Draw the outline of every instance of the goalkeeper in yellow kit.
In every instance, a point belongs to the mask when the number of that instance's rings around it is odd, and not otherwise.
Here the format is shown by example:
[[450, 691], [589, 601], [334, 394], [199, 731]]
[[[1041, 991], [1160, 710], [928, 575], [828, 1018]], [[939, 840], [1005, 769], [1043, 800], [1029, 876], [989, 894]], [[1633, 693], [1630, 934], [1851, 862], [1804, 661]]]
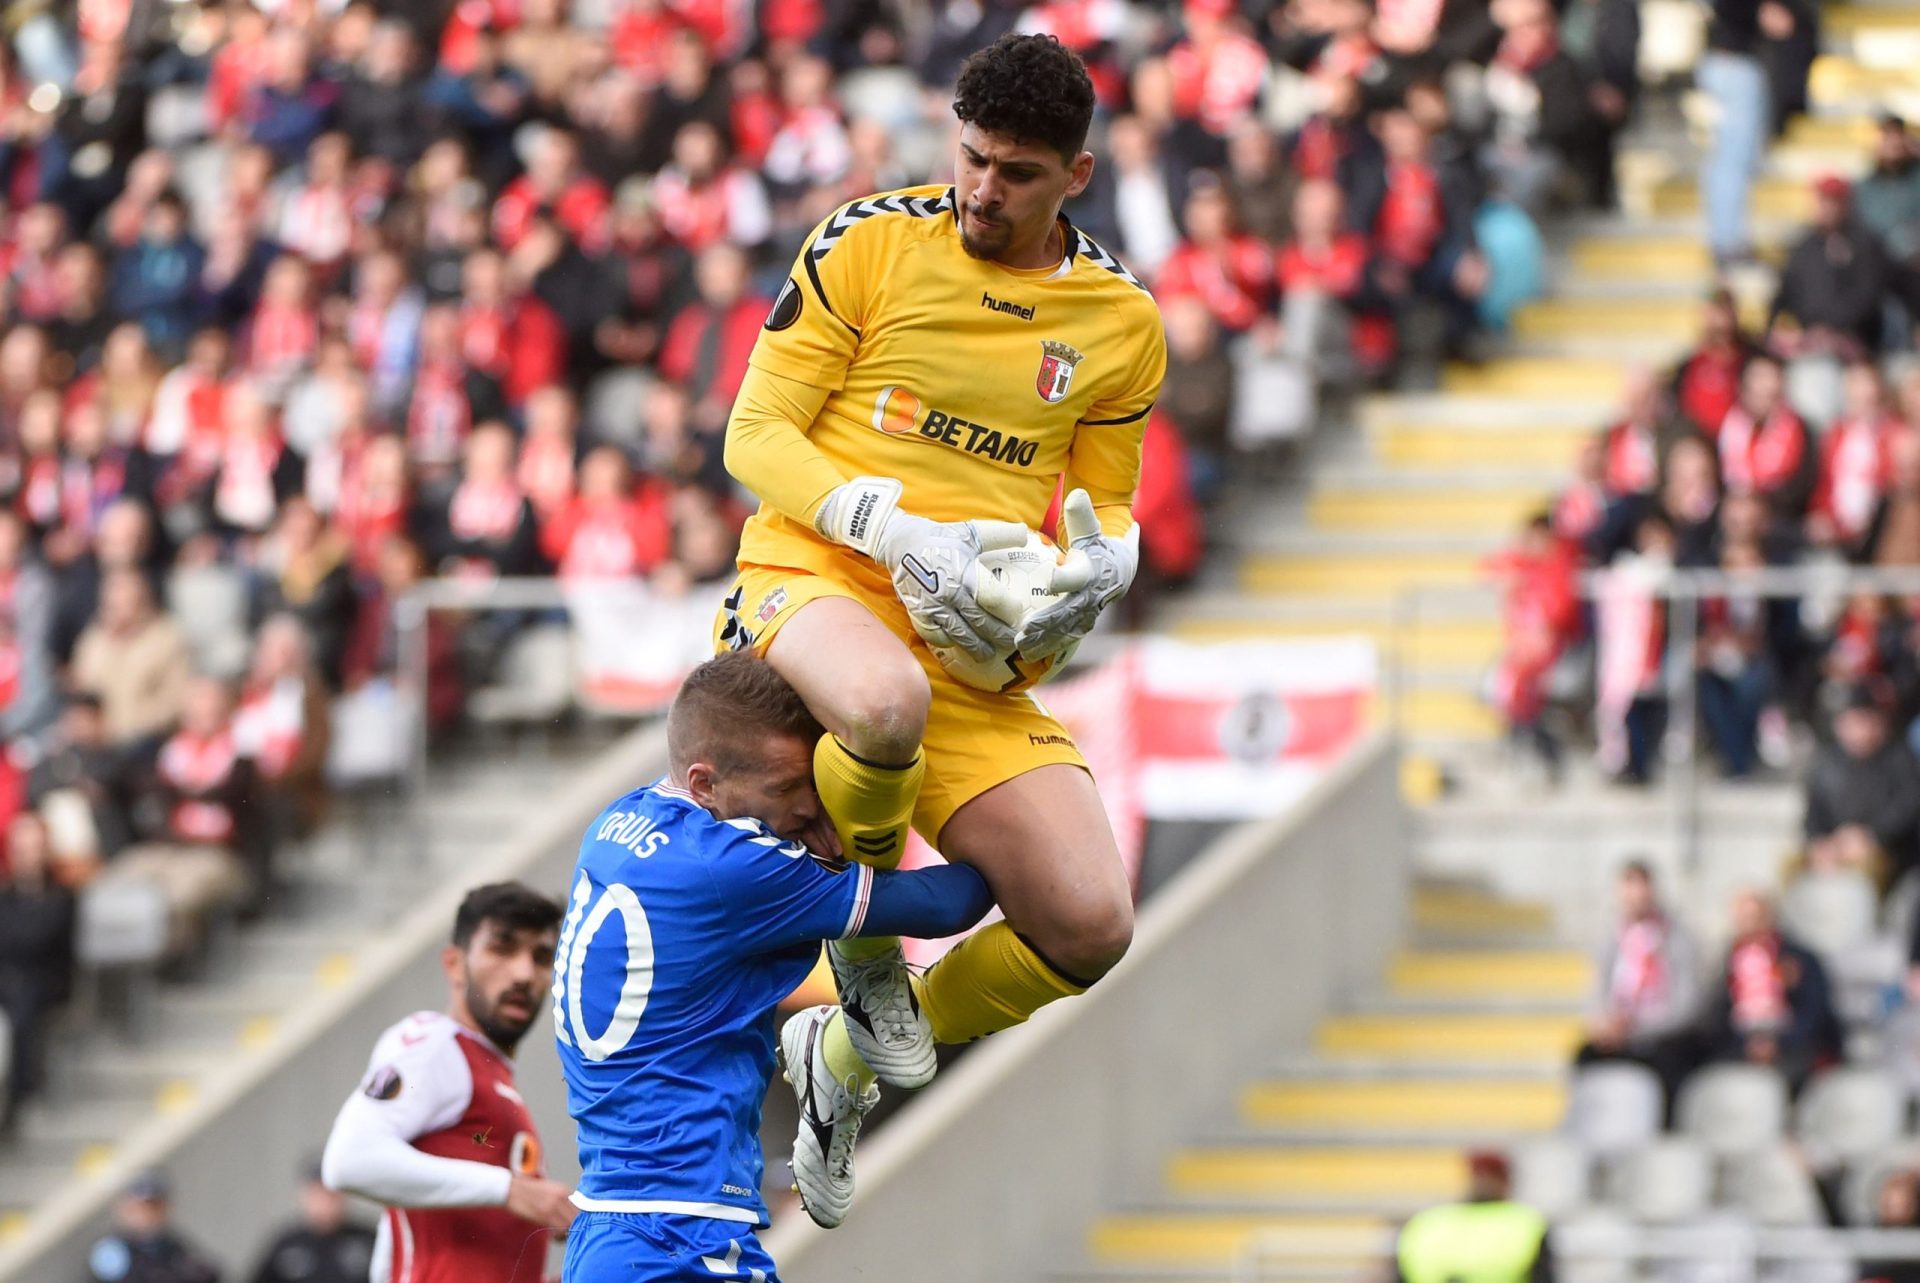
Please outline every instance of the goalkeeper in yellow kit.
[[[727, 431], [726, 466], [763, 501], [741, 539], [740, 574], [717, 623], [719, 645], [756, 648], [798, 691], [826, 730], [815, 752], [815, 783], [847, 856], [883, 868], [900, 860], [909, 823], [946, 856], [984, 874], [1005, 914], [911, 983], [896, 941], [847, 941], [829, 947], [842, 1006], [801, 1013], [782, 1034], [783, 1054], [803, 1110], [794, 1174], [810, 1215], [836, 1225], [852, 1200], [851, 1144], [874, 1093], [868, 1067], [889, 1083], [921, 1085], [934, 1073], [933, 1042], [966, 1042], [1019, 1023], [1048, 1002], [1082, 992], [1124, 955], [1133, 928], [1130, 888], [1093, 781], [1066, 730], [1024, 689], [1130, 585], [1138, 557], [1131, 505], [1144, 426], [1167, 360], [1160, 317], [1151, 296], [1119, 262], [1060, 215], [1062, 202], [1087, 187], [1095, 159], [1084, 149], [1095, 93], [1080, 60], [1051, 37], [1010, 35], [967, 60], [953, 103], [961, 124], [953, 187], [919, 187], [854, 201], [820, 224], [802, 251], [761, 332]], [[980, 550], [1018, 545], [1040, 523], [1063, 476], [1067, 492], [1063, 596], [1013, 629], [980, 609], [961, 577]], [[987, 692], [952, 679], [934, 649], [986, 659], [1014, 648], [1004, 690]]]

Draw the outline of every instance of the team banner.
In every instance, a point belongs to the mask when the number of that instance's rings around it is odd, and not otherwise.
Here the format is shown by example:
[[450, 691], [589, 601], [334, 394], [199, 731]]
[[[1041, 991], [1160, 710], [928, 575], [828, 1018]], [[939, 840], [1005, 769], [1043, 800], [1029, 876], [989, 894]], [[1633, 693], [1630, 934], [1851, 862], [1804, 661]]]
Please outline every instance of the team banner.
[[[1035, 695], [1066, 726], [1093, 772], [1130, 879], [1137, 885], [1147, 820], [1237, 820], [1278, 815], [1297, 802], [1363, 733], [1379, 678], [1375, 647], [1369, 638], [1206, 644], [1151, 637], [1134, 643], [1094, 670], [1040, 688]], [[909, 962], [925, 966], [944, 954], [952, 941], [906, 941]], [[910, 839], [904, 867], [920, 867], [939, 858], [916, 835]]]

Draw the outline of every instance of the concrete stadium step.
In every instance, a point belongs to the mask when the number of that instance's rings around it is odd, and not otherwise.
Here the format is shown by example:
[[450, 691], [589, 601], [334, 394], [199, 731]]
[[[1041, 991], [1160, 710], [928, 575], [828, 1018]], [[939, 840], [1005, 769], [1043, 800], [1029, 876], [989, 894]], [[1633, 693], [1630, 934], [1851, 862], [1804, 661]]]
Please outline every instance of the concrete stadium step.
[[1240, 585], [1249, 592], [1297, 594], [1397, 593], [1416, 584], [1470, 585], [1482, 579], [1483, 553], [1429, 552], [1274, 555], [1259, 555], [1243, 560], [1240, 569]]
[[[1859, 58], [1830, 53], [1817, 57], [1811, 68], [1808, 89], [1810, 103], [1825, 114], [1856, 115], [1878, 110], [1899, 110], [1920, 91], [1920, 70], [1910, 61], [1899, 62], [1865, 61]], [[1889, 54], [1910, 53], [1911, 28], [1899, 34], [1897, 46]]]
[[[1753, 184], [1750, 196], [1750, 206], [1758, 215], [1803, 223], [1811, 219], [1813, 208], [1812, 192], [1806, 181], [1781, 177], [1762, 177]], [[1688, 215], [1698, 213], [1702, 207], [1698, 188], [1693, 176], [1673, 176], [1656, 184], [1648, 194], [1651, 211], [1656, 215]]]
[[[1300, 1213], [1310, 1201], [1376, 1207], [1382, 1202], [1398, 1205], [1458, 1197], [1465, 1187], [1465, 1152], [1457, 1146], [1351, 1146], [1317, 1147], [1250, 1144], [1186, 1148], [1172, 1156], [1163, 1175], [1163, 1188], [1193, 1212], [1197, 1203], [1216, 1200], [1220, 1205], [1263, 1206]], [[1297, 1205], [1283, 1208], [1275, 1205], [1285, 1200]]]
[[1501, 640], [1498, 624], [1489, 620], [1425, 624], [1399, 630], [1387, 621], [1336, 620], [1325, 623], [1267, 621], [1253, 618], [1196, 616], [1181, 619], [1169, 628], [1171, 635], [1190, 641], [1301, 640], [1364, 635], [1375, 642], [1384, 658], [1396, 658], [1420, 667], [1430, 664], [1469, 665], [1483, 669], [1497, 657]]
[[1584, 401], [1550, 395], [1532, 396], [1498, 394], [1470, 395], [1454, 392], [1372, 395], [1361, 400], [1356, 409], [1356, 423], [1367, 433], [1379, 428], [1422, 427], [1447, 427], [1493, 433], [1516, 428], [1562, 427], [1570, 431], [1589, 431], [1601, 426], [1593, 406]]
[[[1210, 1271], [1180, 1266], [1110, 1264], [1091, 1266], [1048, 1274], [1049, 1283], [1245, 1283], [1246, 1274], [1229, 1265]], [[1335, 1269], [1290, 1266], [1278, 1263], [1263, 1264], [1259, 1276], [1263, 1283], [1352, 1283], [1351, 1275]]]
[[1479, 365], [1450, 364], [1442, 375], [1442, 391], [1451, 394], [1496, 397], [1511, 397], [1610, 406], [1618, 399], [1624, 375], [1618, 364], [1609, 360], [1537, 357], [1529, 358], [1496, 358]]
[[1422, 931], [1478, 936], [1490, 941], [1536, 935], [1553, 927], [1552, 910], [1545, 904], [1503, 898], [1479, 888], [1455, 884], [1431, 883], [1416, 887], [1411, 900], [1410, 925]]
[[1332, 1017], [1318, 1028], [1314, 1044], [1317, 1051], [1326, 1057], [1398, 1055], [1422, 1059], [1564, 1064], [1581, 1040], [1583, 1025], [1578, 1015], [1455, 1013], [1386, 1013]]
[[1392, 469], [1460, 468], [1481, 465], [1558, 471], [1561, 476], [1569, 475], [1581, 448], [1594, 435], [1591, 426], [1550, 423], [1496, 429], [1400, 424], [1368, 428], [1376, 459]]
[[[1466, 743], [1483, 743], [1501, 738], [1506, 731], [1500, 720], [1477, 695], [1455, 690], [1429, 690], [1415, 689], [1404, 694], [1398, 702], [1398, 728], [1403, 738], [1418, 747]], [[1380, 709], [1380, 715], [1384, 720], [1388, 710]]]
[[1263, 1236], [1271, 1236], [1303, 1250], [1295, 1259], [1326, 1269], [1347, 1271], [1371, 1260], [1373, 1244], [1391, 1225], [1384, 1218], [1361, 1215], [1290, 1215], [1286, 1214], [1145, 1212], [1102, 1218], [1088, 1233], [1088, 1253], [1097, 1262], [1170, 1265], [1190, 1270], [1197, 1265], [1230, 1263]]
[[1379, 1132], [1400, 1135], [1449, 1134], [1465, 1128], [1521, 1132], [1556, 1126], [1565, 1112], [1565, 1087], [1555, 1064], [1553, 1076], [1525, 1072], [1527, 1065], [1501, 1065], [1488, 1061], [1470, 1062], [1472, 1071], [1446, 1076], [1422, 1063], [1395, 1061], [1373, 1076], [1335, 1076], [1343, 1061], [1319, 1059], [1302, 1066], [1302, 1076], [1265, 1079], [1251, 1084], [1241, 1092], [1237, 1119], [1246, 1128], [1291, 1130], [1316, 1135], [1343, 1135], [1358, 1141], [1372, 1140]]
[[1319, 530], [1390, 530], [1447, 533], [1466, 531], [1499, 531], [1511, 534], [1529, 517], [1543, 508], [1551, 496], [1551, 488], [1536, 483], [1492, 487], [1423, 489], [1374, 485], [1317, 491], [1308, 502], [1308, 521]]
[[1593, 983], [1591, 960], [1584, 954], [1573, 950], [1462, 950], [1407, 951], [1396, 955], [1387, 968], [1387, 991], [1397, 998], [1518, 998], [1535, 1001], [1578, 1002], [1586, 997]]
[[[1667, 341], [1677, 346], [1689, 342], [1699, 330], [1699, 305], [1693, 300], [1685, 297], [1667, 300], [1550, 298], [1525, 305], [1513, 316], [1512, 331], [1517, 339], [1587, 339], [1624, 336]], [[1649, 266], [1643, 263], [1629, 270], [1641, 276], [1653, 274]]]
[[1394, 531], [1321, 531], [1295, 525], [1275, 525], [1238, 532], [1233, 547], [1243, 556], [1338, 556], [1364, 554], [1395, 555], [1418, 552], [1441, 552], [1482, 557], [1506, 545], [1510, 537], [1481, 531], [1462, 531], [1439, 535], [1417, 535]]

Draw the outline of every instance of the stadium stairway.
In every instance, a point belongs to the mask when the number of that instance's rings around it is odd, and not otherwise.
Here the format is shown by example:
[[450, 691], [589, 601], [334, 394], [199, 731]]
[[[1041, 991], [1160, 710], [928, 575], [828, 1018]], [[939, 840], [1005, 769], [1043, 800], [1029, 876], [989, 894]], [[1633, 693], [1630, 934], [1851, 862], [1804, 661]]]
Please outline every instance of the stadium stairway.
[[1225, 1283], [1246, 1277], [1256, 1243], [1267, 1237], [1292, 1247], [1288, 1259], [1266, 1257], [1257, 1278], [1276, 1280], [1345, 1279], [1374, 1259], [1365, 1245], [1420, 1207], [1458, 1195], [1465, 1188], [1465, 1151], [1476, 1145], [1520, 1141], [1556, 1128], [1565, 1108], [1564, 1065], [1579, 1033], [1578, 1009], [1589, 984], [1590, 963], [1555, 934], [1546, 906], [1495, 898], [1464, 883], [1428, 881], [1415, 894], [1409, 941], [1391, 963], [1383, 992], [1324, 1019], [1307, 1054], [1278, 1058], [1238, 1089], [1222, 1126], [1167, 1158], [1158, 1197], [1148, 1204], [1114, 1211], [1088, 1228], [1080, 1261], [1051, 1276], [1054, 1283]]
[[[1651, 95], [1620, 159], [1624, 202], [1633, 216], [1581, 214], [1545, 226], [1550, 258], [1549, 294], [1521, 308], [1493, 360], [1447, 367], [1432, 390], [1387, 392], [1361, 397], [1348, 423], [1329, 423], [1303, 450], [1303, 464], [1273, 490], [1231, 497], [1215, 531], [1235, 552], [1215, 578], [1176, 607], [1168, 627], [1195, 641], [1365, 634], [1380, 643], [1383, 661], [1382, 717], [1396, 716], [1409, 746], [1449, 769], [1483, 761], [1500, 728], [1480, 693], [1499, 648], [1498, 596], [1479, 569], [1484, 558], [1514, 538], [1522, 521], [1566, 485], [1581, 444], [1610, 419], [1630, 365], [1666, 365], [1691, 343], [1712, 275], [1693, 196], [1694, 129], [1680, 103]], [[1756, 233], [1765, 253], [1776, 257], [1805, 208], [1804, 184], [1791, 169], [1857, 158], [1862, 119], [1851, 114], [1819, 118], [1797, 129], [1757, 192]], [[1757, 320], [1772, 289], [1772, 269], [1761, 267], [1737, 274], [1734, 285], [1749, 316]]]
[[[245, 1052], [271, 1042], [286, 1015], [353, 978], [357, 957], [415, 905], [421, 893], [443, 884], [521, 822], [532, 804], [566, 781], [604, 743], [602, 737], [554, 738], [542, 752], [501, 753], [439, 765], [430, 780], [422, 823], [424, 860], [414, 856], [403, 820], [392, 814], [337, 819], [287, 859], [298, 904], [216, 947], [205, 976], [158, 984], [143, 1002], [138, 1037], [129, 1039], [110, 1020], [69, 1020], [57, 1030], [47, 1090], [25, 1109], [14, 1137], [0, 1141], [0, 1247], [24, 1233], [36, 1205], [56, 1201], [67, 1186], [106, 1168], [118, 1147], [145, 1126], [185, 1111], [199, 1095], [201, 1080]], [[312, 1120], [316, 1154], [338, 1101], [326, 1101]], [[276, 1153], [269, 1159], [290, 1170], [304, 1155]]]

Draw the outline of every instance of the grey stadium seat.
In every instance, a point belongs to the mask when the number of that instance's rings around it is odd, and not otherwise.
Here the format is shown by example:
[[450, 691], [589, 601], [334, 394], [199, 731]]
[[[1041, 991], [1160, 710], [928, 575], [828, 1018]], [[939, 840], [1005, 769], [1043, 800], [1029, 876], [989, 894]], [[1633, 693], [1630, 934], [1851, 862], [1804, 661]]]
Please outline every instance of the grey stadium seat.
[[1787, 1104], [1786, 1084], [1780, 1074], [1768, 1068], [1742, 1064], [1717, 1064], [1706, 1067], [1689, 1079], [1680, 1090], [1676, 1111], [1679, 1130], [1699, 1142], [1716, 1157], [1726, 1158], [1765, 1150], [1783, 1135]]
[[1810, 1227], [1823, 1223], [1824, 1215], [1810, 1172], [1795, 1152], [1787, 1145], [1776, 1145], [1770, 1149], [1738, 1159], [1727, 1166], [1727, 1201], [1764, 1227]]
[[1887, 1177], [1898, 1171], [1920, 1169], [1920, 1142], [1904, 1140], [1875, 1153], [1855, 1160], [1849, 1164], [1841, 1186], [1840, 1213], [1849, 1225], [1864, 1226], [1873, 1224], [1880, 1187]]
[[1903, 1089], [1890, 1073], [1875, 1066], [1837, 1067], [1811, 1082], [1795, 1109], [1794, 1132], [1816, 1167], [1824, 1168], [1858, 1159], [1886, 1149], [1902, 1135], [1908, 1104]]
[[563, 624], [536, 624], [526, 629], [509, 641], [501, 658], [498, 682], [472, 693], [469, 714], [482, 723], [537, 724], [558, 718], [571, 707], [573, 696], [573, 660], [571, 631]]
[[1554, 1222], [1551, 1234], [1556, 1279], [1561, 1283], [1626, 1283], [1635, 1276], [1630, 1254], [1638, 1234], [1637, 1226], [1617, 1211], [1600, 1208], [1589, 1208]]
[[1852, 869], [1802, 875], [1786, 888], [1781, 901], [1781, 921], [1787, 932], [1824, 957], [1839, 956], [1870, 941], [1875, 933], [1878, 899], [1874, 886], [1864, 874]]
[[78, 905], [77, 959], [84, 968], [154, 965], [166, 954], [169, 937], [169, 908], [165, 893], [156, 883], [134, 878], [104, 878], [91, 883], [82, 894]]
[[1587, 1151], [1604, 1157], [1620, 1154], [1643, 1145], [1660, 1132], [1662, 1116], [1662, 1087], [1656, 1074], [1644, 1065], [1615, 1061], [1577, 1068], [1570, 1084], [1565, 1131], [1579, 1141]]
[[1540, 1137], [1517, 1146], [1511, 1152], [1514, 1198], [1540, 1212], [1552, 1222], [1586, 1206], [1590, 1199], [1592, 1160], [1586, 1150], [1575, 1140], [1562, 1136]]
[[1684, 1137], [1662, 1137], [1617, 1160], [1613, 1166], [1609, 1201], [1637, 1221], [1660, 1224], [1686, 1222], [1698, 1218], [1710, 1206], [1714, 1176], [1711, 1156], [1698, 1142]]

